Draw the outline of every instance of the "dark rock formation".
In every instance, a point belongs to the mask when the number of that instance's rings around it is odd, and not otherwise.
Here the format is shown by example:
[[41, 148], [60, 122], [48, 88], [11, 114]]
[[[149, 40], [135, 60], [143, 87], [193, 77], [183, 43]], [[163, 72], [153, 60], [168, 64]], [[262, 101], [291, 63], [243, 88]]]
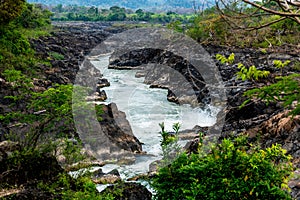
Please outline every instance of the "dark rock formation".
[[[100, 89], [110, 85], [107, 79], [102, 78], [101, 73], [93, 66], [89, 60], [84, 60], [85, 56], [97, 45], [111, 34], [103, 29], [110, 25], [109, 23], [76, 23], [55, 23], [56, 27], [59, 31], [52, 32], [51, 36], [47, 36], [32, 40], [31, 42], [38, 56], [45, 59], [50, 59], [52, 66], [41, 65], [40, 79], [36, 79], [34, 83], [37, 90], [44, 90], [56, 83], [63, 84], [71, 84], [75, 83], [91, 88], [91, 94], [89, 92], [86, 100], [93, 101], [104, 101], [107, 97], [105, 91]], [[100, 123], [101, 130], [92, 130], [83, 125], [82, 129], [78, 131], [83, 135], [88, 135], [90, 129], [92, 135], [99, 140], [98, 144], [105, 142], [101, 145], [96, 145], [93, 151], [97, 152], [97, 148], [109, 148], [102, 155], [107, 155], [98, 157], [107, 160], [121, 159], [134, 161], [133, 152], [137, 153], [142, 152], [142, 148], [141, 144], [133, 134], [129, 124], [124, 113], [118, 110], [115, 104], [107, 106], [103, 105], [104, 112], [101, 116], [102, 120]], [[75, 132], [70, 135], [78, 136]], [[113, 32], [113, 28], [111, 28], [109, 32]], [[62, 56], [59, 60], [57, 55]], [[0, 80], [0, 84], [7, 84], [1, 82]], [[95, 127], [100, 126], [95, 124]], [[122, 154], [124, 157], [120, 158]], [[87, 119], [85, 123], [89, 120]], [[5, 89], [6, 87], [1, 88]]]
[[164, 88], [169, 89], [168, 100], [176, 103], [183, 104], [188, 103], [194, 105], [204, 104], [210, 101], [208, 90], [205, 85], [205, 82], [200, 73], [187, 61], [181, 57], [171, 52], [158, 49], [145, 48], [145, 49], [131, 51], [119, 57], [112, 56], [109, 68], [118, 69], [138, 69], [143, 71], [138, 71], [137, 76], [140, 77], [145, 76], [145, 80], [144, 83], [148, 84], [153, 88]]
[[141, 153], [142, 151], [142, 145], [137, 138], [133, 135], [130, 124], [129, 123], [124, 112], [118, 110], [116, 104], [112, 103], [107, 106], [103, 106], [103, 112], [105, 113], [101, 114], [102, 121], [101, 119], [100, 124], [104, 133], [108, 136], [112, 143], [116, 144], [116, 145], [125, 150], [132, 152]]
[[114, 184], [121, 181], [121, 178], [119, 173], [116, 169], [111, 171], [107, 173], [103, 173], [102, 169], [96, 170], [98, 171], [93, 172], [92, 177], [93, 182], [97, 184]]
[[[50, 59], [51, 67], [45, 65], [41, 66], [41, 76], [44, 76], [45, 79], [53, 83], [66, 84], [70, 83], [74, 83], [79, 67], [81, 63], [84, 59], [87, 54], [96, 46], [111, 34], [103, 30], [103, 25], [100, 23], [96, 24], [88, 23], [84, 24], [78, 23], [56, 23], [57, 28], [61, 31], [56, 31], [51, 34], [51, 36], [47, 36], [32, 40], [31, 43], [33, 47], [36, 51], [37, 55], [44, 59]], [[58, 57], [54, 55], [60, 55], [61, 57], [57, 61]]]
[[110, 186], [109, 186], [103, 191], [100, 193], [107, 193], [112, 194], [115, 200], [151, 200], [152, 196], [151, 192], [149, 192], [147, 188], [137, 183], [132, 183], [128, 182], [130, 183], [124, 183], [116, 185]]
[[103, 78], [99, 79], [99, 80], [97, 84], [97, 88], [96, 91], [98, 92], [101, 88], [110, 86], [110, 84], [107, 79]]

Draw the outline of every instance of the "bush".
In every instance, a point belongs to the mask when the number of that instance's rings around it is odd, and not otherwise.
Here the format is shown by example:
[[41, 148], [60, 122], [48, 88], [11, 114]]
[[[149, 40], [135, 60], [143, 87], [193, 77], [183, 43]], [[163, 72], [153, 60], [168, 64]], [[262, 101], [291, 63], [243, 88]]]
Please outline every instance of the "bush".
[[25, 5], [22, 13], [21, 13], [20, 17], [16, 19], [16, 23], [17, 23], [23, 27], [26, 28], [35, 28], [49, 26], [51, 23], [50, 16], [51, 18], [52, 14], [49, 10], [44, 9], [39, 5], [26, 3], [26, 5]]
[[291, 157], [286, 155], [286, 151], [282, 149], [278, 144], [264, 150], [257, 147], [247, 144], [247, 139], [244, 137], [239, 137], [232, 141], [228, 139], [224, 139], [220, 144], [210, 147], [208, 153], [201, 151], [197, 154], [186, 155], [185, 153], [180, 156], [170, 165], [160, 169], [158, 174], [152, 181], [152, 185], [156, 192], [155, 199], [208, 199], [212, 200], [227, 199], [292, 199], [287, 192], [288, 188], [287, 184], [288, 178], [292, 171], [292, 165], [290, 161]]
[[25, 5], [25, 0], [4, 0], [6, 1], [1, 1], [0, 8], [0, 25], [7, 24], [20, 15], [23, 9], [24, 3]]
[[49, 184], [49, 182], [41, 182], [36, 186], [43, 191], [46, 191], [56, 195], [56, 196], [60, 196], [60, 199], [65, 200], [83, 200], [81, 199], [90, 200], [110, 200], [114, 199], [111, 194], [106, 194], [102, 195], [97, 191], [96, 186], [92, 181], [89, 176], [89, 173], [83, 174], [76, 178], [72, 178], [69, 174], [65, 173], [62, 173], [57, 176], [55, 181], [54, 181]]

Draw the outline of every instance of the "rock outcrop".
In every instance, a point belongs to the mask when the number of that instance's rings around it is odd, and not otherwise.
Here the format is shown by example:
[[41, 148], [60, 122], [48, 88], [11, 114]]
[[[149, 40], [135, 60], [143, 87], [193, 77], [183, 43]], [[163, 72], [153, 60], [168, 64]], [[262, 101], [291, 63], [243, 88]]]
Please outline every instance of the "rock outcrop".
[[181, 104], [190, 104], [196, 106], [203, 105], [210, 102], [209, 93], [204, 80], [199, 72], [195, 69], [196, 68], [183, 58], [170, 52], [159, 49], [153, 49], [148, 48], [131, 51], [119, 57], [111, 57], [109, 68], [118, 69], [132, 69], [139, 70], [136, 76], [141, 77], [145, 77], [144, 83], [148, 84], [153, 88], [164, 88], [169, 90], [168, 99], [170, 101]]
[[107, 106], [103, 106], [103, 114], [101, 114], [101, 116], [102, 120], [99, 122], [102, 128], [103, 132], [108, 136], [112, 143], [116, 144], [122, 149], [132, 152], [141, 153], [142, 151], [142, 143], [134, 136], [130, 125], [128, 121], [124, 112], [118, 110], [118, 109], [115, 103], [112, 103]]
[[152, 199], [152, 195], [150, 191], [144, 186], [141, 185], [137, 183], [133, 183], [127, 182], [129, 183], [122, 183], [118, 185], [109, 186], [103, 191], [100, 193], [107, 193], [111, 194], [114, 198], [116, 200], [142, 200], [140, 199], [146, 200], [150, 200]]

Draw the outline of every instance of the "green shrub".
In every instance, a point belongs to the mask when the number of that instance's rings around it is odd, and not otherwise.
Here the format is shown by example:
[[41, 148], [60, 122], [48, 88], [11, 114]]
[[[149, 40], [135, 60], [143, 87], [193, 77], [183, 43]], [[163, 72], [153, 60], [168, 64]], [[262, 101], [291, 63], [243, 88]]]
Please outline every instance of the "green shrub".
[[60, 199], [65, 200], [71, 200], [69, 199], [76, 200], [113, 200], [113, 199], [112, 195], [108, 194], [100, 195], [96, 188], [96, 186], [92, 181], [89, 176], [89, 173], [85, 174], [82, 174], [78, 177], [76, 179], [65, 173], [62, 173], [57, 176], [56, 180], [50, 183], [48, 182], [40, 182], [37, 187], [43, 191], [47, 191], [58, 196], [60, 196]]
[[26, 3], [22, 12], [19, 18], [16, 19], [16, 23], [20, 25], [25, 28], [31, 28], [29, 29], [35, 28], [49, 26], [51, 23], [50, 17], [53, 15], [49, 10], [44, 9], [39, 5]]
[[286, 151], [282, 149], [278, 144], [264, 150], [248, 144], [245, 137], [239, 137], [232, 141], [226, 138], [221, 143], [211, 147], [208, 151], [200, 151], [199, 154], [182, 154], [171, 164], [160, 169], [158, 175], [153, 179], [151, 184], [156, 191], [155, 199], [205, 199], [214, 200], [248, 199], [292, 199], [287, 192], [288, 188], [287, 184], [288, 178], [293, 169], [290, 161], [291, 157], [286, 155]]
[[227, 58], [224, 56], [220, 54], [216, 54], [216, 59], [218, 60], [223, 64], [227, 63], [228, 64], [233, 64], [233, 63], [235, 60], [235, 55], [236, 54], [232, 53], [227, 57], [229, 58]]
[[165, 126], [164, 123], [160, 123], [159, 126], [161, 127], [161, 131], [160, 133], [162, 137], [161, 143], [163, 160], [162, 164], [167, 165], [171, 163], [180, 153], [181, 152], [181, 148], [178, 143], [178, 133], [180, 128], [180, 124], [178, 123], [174, 123], [172, 128], [173, 128], [174, 133], [171, 133], [165, 130]]
[[265, 101], [268, 104], [273, 102], [274, 103], [281, 102], [285, 108], [292, 109], [291, 114], [296, 115], [300, 113], [300, 105], [299, 101], [300, 97], [300, 79], [299, 81], [300, 75], [298, 74], [290, 74], [292, 75], [281, 77], [276, 77], [277, 82], [269, 85], [264, 86], [260, 88], [256, 88], [249, 90], [243, 94], [249, 98], [241, 105], [241, 107], [245, 105], [251, 101], [253, 99], [257, 99]]
[[238, 79], [242, 79], [243, 81], [248, 80], [256, 81], [262, 78], [265, 78], [269, 76], [270, 72], [265, 70], [259, 70], [253, 65], [248, 68], [243, 65], [244, 64], [239, 63], [237, 68], [241, 70], [238, 72], [237, 73], [237, 77]]

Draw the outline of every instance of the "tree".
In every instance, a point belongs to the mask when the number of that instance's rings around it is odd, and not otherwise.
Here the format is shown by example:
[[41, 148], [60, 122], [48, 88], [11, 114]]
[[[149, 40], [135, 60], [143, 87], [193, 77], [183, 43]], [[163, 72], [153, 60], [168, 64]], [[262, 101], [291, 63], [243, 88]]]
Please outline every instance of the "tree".
[[0, 0], [0, 25], [7, 24], [14, 19], [18, 17], [21, 13], [25, 4], [25, 0]]
[[[263, 28], [284, 20], [290, 19], [300, 25], [300, 2], [292, 0], [264, 0], [260, 1], [242, 0], [216, 0], [216, 4], [221, 16], [225, 19], [234, 27], [251, 30]], [[244, 24], [242, 25], [236, 22], [239, 20], [243, 20]], [[267, 16], [269, 20], [263, 20], [261, 19], [266, 16]]]

